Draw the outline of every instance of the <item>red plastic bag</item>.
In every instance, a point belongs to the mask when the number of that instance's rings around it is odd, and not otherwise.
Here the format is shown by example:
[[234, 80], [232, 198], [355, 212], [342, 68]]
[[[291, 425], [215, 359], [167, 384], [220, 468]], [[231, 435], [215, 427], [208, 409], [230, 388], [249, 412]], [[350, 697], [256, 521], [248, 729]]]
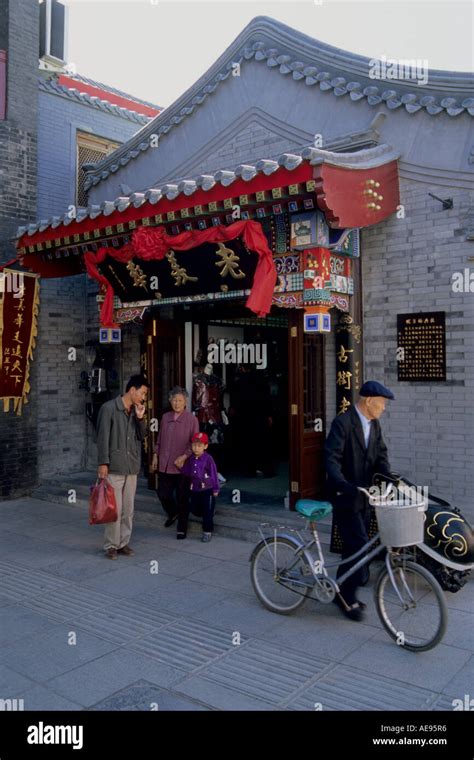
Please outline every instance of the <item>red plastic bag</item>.
[[118, 515], [114, 489], [110, 483], [105, 477], [96, 482], [95, 486], [91, 486], [91, 491], [89, 499], [89, 524], [101, 524], [112, 523], [117, 520]]

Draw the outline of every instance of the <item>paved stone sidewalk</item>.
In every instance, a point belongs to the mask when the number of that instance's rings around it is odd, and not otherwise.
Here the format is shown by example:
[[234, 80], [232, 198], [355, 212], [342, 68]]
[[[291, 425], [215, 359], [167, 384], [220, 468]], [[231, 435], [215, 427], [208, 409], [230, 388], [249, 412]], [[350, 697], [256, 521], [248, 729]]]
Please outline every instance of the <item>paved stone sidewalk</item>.
[[133, 539], [136, 556], [107, 562], [101, 550], [102, 528], [88, 525], [84, 507], [58, 505], [31, 498], [0, 503], [2, 530], [0, 541], [0, 678], [2, 699], [24, 699], [24, 710], [245, 710], [452, 710], [452, 700], [474, 695], [474, 585], [472, 581], [457, 595], [447, 594], [449, 625], [444, 641], [434, 650], [417, 655], [398, 648], [381, 628], [368, 587], [360, 595], [370, 604], [366, 621], [357, 624], [343, 618], [333, 605], [323, 606], [310, 601], [290, 617], [274, 615], [261, 607], [252, 589], [249, 574], [250, 544], [216, 535], [210, 544], [202, 544], [197, 534], [177, 543], [173, 530], [136, 524]]

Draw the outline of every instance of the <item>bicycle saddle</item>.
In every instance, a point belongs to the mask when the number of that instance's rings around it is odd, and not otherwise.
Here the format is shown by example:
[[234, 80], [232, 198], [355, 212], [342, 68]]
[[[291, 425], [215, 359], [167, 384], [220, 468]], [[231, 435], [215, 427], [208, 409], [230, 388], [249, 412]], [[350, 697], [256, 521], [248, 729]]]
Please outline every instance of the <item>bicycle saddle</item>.
[[303, 515], [305, 517], [311, 520], [316, 521], [320, 520], [331, 514], [332, 510], [332, 504], [326, 501], [318, 501], [310, 499], [299, 499], [296, 503], [295, 507], [296, 511]]

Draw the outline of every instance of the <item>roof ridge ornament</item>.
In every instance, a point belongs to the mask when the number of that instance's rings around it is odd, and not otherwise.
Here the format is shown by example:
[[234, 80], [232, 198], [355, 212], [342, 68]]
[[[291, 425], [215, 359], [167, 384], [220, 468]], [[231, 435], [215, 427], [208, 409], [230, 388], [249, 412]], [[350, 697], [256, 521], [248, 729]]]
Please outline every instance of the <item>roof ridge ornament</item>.
[[220, 170], [215, 173], [214, 177], [215, 177], [216, 181], [220, 182], [225, 188], [234, 182], [236, 178], [235, 172], [226, 170]]
[[179, 194], [178, 184], [173, 184], [169, 183], [164, 185], [161, 189], [162, 193], [166, 196], [168, 200], [174, 200]]
[[195, 180], [190, 180], [186, 179], [179, 182], [177, 186], [179, 193], [183, 193], [187, 196], [191, 195], [195, 192], [197, 188], [197, 184]]
[[161, 188], [149, 188], [145, 193], [145, 199], [153, 205], [154, 205], [163, 197]]
[[256, 165], [257, 171], [261, 171], [268, 176], [275, 172], [279, 167], [278, 161], [264, 159], [257, 161]]
[[214, 176], [206, 174], [200, 174], [196, 181], [197, 185], [205, 191], [210, 190], [216, 184], [216, 180]]
[[245, 181], [249, 181], [254, 178], [257, 173], [257, 169], [254, 165], [240, 164], [235, 170], [236, 176], [241, 177]]
[[284, 153], [279, 157], [278, 162], [279, 166], [282, 166], [287, 169], [290, 170], [296, 169], [303, 161], [301, 155], [292, 154], [288, 153]]

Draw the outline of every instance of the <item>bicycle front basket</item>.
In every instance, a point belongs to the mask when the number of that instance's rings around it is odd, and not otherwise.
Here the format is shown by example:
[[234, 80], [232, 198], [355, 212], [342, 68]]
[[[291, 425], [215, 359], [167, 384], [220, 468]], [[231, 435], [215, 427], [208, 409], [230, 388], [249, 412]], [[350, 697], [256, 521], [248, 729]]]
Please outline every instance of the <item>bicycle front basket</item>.
[[411, 546], [423, 543], [424, 537], [424, 513], [427, 507], [425, 500], [412, 504], [407, 504], [403, 501], [393, 501], [385, 503], [374, 502], [375, 510], [379, 529], [381, 542], [386, 546], [397, 547]]

